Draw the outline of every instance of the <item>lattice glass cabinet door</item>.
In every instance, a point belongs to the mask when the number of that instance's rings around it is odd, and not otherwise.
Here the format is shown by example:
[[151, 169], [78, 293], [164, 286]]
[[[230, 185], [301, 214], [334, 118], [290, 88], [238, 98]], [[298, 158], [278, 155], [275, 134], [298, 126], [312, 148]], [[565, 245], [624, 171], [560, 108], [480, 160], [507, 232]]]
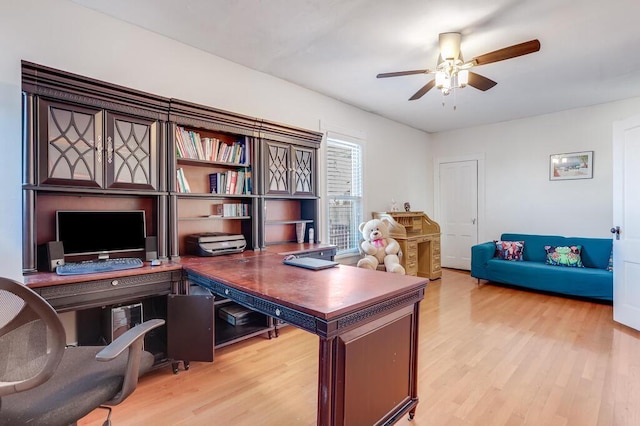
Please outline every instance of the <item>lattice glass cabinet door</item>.
[[157, 173], [158, 167], [156, 154], [158, 133], [158, 122], [147, 119], [130, 117], [109, 112], [107, 116], [107, 128], [105, 140], [105, 153], [106, 187], [111, 188], [135, 187], [149, 189], [157, 189]]
[[159, 123], [154, 120], [127, 116], [102, 110], [39, 99], [39, 183], [47, 185], [60, 185], [105, 188], [129, 188], [155, 190], [158, 185], [157, 141]]
[[291, 194], [291, 180], [290, 151], [290, 145], [269, 141], [265, 142], [266, 161], [267, 163], [265, 168], [266, 174], [265, 178], [266, 186], [266, 194]]
[[282, 143], [270, 141], [265, 141], [266, 165], [265, 170], [266, 194], [293, 195], [315, 195], [315, 178], [314, 174], [315, 150], [313, 149]]
[[292, 146], [293, 172], [293, 195], [314, 195], [314, 176], [315, 150], [311, 149], [294, 146]]
[[40, 100], [39, 105], [39, 180], [40, 184], [65, 185], [92, 187], [103, 187], [103, 174], [102, 170], [103, 156], [102, 122], [103, 114], [101, 110], [68, 105]]

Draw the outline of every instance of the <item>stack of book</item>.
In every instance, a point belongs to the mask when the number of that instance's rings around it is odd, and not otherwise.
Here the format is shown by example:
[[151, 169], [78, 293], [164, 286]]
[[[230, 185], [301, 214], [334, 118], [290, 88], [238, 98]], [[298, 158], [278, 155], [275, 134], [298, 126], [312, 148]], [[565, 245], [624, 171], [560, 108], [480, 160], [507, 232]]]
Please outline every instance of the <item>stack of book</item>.
[[178, 192], [183, 193], [190, 193], [191, 191], [188, 181], [185, 175], [184, 176], [184, 171], [182, 168], [178, 168], [177, 171], [177, 184]]
[[239, 140], [232, 143], [226, 143], [216, 138], [202, 138], [200, 134], [193, 131], [187, 130], [183, 127], [177, 126], [175, 138], [176, 142], [176, 157], [183, 158], [228, 163], [242, 165], [249, 163], [249, 145], [243, 140]]
[[240, 203], [226, 203], [222, 204], [214, 204], [212, 217], [249, 217], [249, 205]]
[[251, 180], [251, 170], [231, 170], [224, 172], [209, 173], [210, 193], [217, 194], [231, 194], [244, 195], [252, 193]]

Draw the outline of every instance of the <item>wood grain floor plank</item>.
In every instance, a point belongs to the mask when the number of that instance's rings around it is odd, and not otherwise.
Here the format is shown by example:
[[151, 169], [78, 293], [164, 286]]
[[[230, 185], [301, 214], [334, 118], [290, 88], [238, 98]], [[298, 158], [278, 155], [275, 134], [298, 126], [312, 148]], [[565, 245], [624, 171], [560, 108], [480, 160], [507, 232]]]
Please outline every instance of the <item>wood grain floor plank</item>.
[[[404, 418], [398, 423], [414, 426], [464, 425], [501, 426], [533, 425], [584, 426], [640, 426], [640, 333], [613, 322], [611, 305], [541, 294], [484, 283], [480, 285], [464, 271], [444, 270], [442, 279], [430, 283], [421, 306], [418, 384], [420, 400], [414, 420], [408, 424]], [[287, 326], [276, 339], [256, 338], [220, 349], [213, 363], [192, 363], [191, 369], [174, 375], [169, 368], [158, 369], [144, 377], [135, 393], [113, 411], [112, 420], [118, 425], [313, 425], [316, 421], [316, 403], [318, 338], [310, 334]], [[105, 417], [104, 411], [98, 409], [80, 421], [79, 425], [101, 425]]]

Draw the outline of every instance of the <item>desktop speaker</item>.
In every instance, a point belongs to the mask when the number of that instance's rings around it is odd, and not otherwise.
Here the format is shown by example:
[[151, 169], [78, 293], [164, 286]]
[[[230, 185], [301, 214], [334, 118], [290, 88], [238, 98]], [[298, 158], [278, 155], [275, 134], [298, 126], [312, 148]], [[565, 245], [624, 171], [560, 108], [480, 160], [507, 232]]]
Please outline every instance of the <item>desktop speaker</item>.
[[38, 260], [38, 269], [41, 271], [55, 271], [57, 266], [65, 264], [63, 243], [60, 241], [51, 241], [38, 246], [38, 252], [37, 256]]
[[151, 261], [155, 259], [158, 259], [157, 238], [156, 236], [149, 236], [145, 238], [145, 257], [146, 261]]

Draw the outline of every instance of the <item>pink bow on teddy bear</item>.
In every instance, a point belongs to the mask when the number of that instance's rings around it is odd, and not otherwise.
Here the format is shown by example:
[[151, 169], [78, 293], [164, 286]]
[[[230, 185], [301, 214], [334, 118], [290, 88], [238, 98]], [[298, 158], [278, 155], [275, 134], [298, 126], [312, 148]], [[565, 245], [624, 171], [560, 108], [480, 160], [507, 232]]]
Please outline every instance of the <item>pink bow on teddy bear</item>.
[[387, 242], [383, 239], [376, 239], [378, 240], [373, 240], [372, 242], [374, 246], [379, 248], [380, 247], [385, 247], [386, 243]]

